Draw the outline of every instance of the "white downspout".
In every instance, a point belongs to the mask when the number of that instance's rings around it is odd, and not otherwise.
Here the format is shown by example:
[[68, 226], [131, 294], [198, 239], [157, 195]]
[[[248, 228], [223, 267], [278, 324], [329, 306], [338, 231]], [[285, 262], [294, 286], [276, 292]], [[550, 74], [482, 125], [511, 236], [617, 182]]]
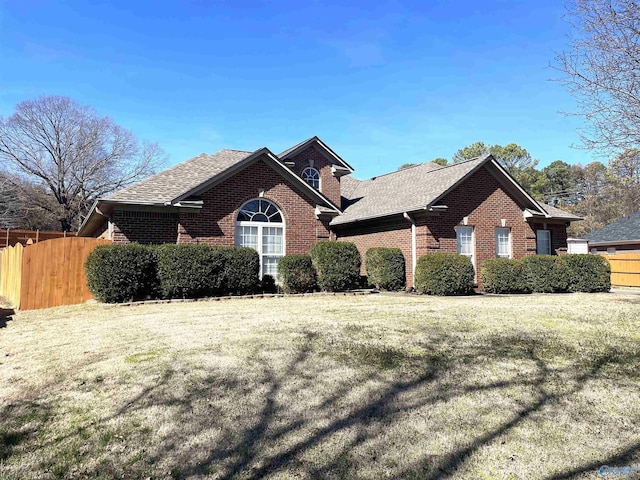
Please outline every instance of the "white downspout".
[[415, 274], [417, 259], [417, 253], [416, 230], [416, 226], [415, 221], [411, 218], [407, 212], [403, 212], [403, 217], [408, 220], [411, 224], [411, 233], [412, 255], [412, 287], [415, 288]]

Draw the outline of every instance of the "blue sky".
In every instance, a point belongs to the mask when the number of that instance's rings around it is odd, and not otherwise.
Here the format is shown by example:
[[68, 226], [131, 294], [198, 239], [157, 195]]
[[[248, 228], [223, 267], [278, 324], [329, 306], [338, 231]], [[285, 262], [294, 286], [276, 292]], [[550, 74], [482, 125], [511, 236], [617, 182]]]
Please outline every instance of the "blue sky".
[[572, 163], [589, 163], [595, 156], [570, 146], [580, 142], [577, 133], [581, 120], [558, 113], [576, 106], [561, 84], [548, 81], [558, 74], [548, 66], [565, 46], [568, 26], [563, 20], [564, 8], [558, 0], [516, 1], [435, 1], [341, 2], [308, 0], [304, 2], [253, 1], [74, 1], [0, 0], [0, 116], [9, 116], [18, 102], [47, 94], [66, 95], [91, 106], [141, 137], [158, 143], [170, 156], [171, 165], [203, 152], [214, 152], [223, 148], [253, 150], [265, 145], [277, 153], [310, 136], [318, 135], [355, 168], [357, 177], [366, 178], [393, 170], [403, 163], [427, 161], [437, 157], [450, 158], [456, 150], [480, 139], [489, 144], [519, 143], [544, 165], [558, 159]]

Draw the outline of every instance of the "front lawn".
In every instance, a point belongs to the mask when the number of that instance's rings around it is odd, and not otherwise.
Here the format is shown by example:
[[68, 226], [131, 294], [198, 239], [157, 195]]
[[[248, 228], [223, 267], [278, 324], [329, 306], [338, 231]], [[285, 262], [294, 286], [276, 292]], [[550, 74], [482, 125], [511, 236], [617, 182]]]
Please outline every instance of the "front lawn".
[[120, 308], [90, 305], [17, 313], [0, 328], [0, 478], [245, 478], [415, 478], [522, 479], [599, 478], [599, 466], [640, 465], [640, 296], [629, 294], [569, 294], [506, 297], [348, 296], [319, 296], [170, 304]]

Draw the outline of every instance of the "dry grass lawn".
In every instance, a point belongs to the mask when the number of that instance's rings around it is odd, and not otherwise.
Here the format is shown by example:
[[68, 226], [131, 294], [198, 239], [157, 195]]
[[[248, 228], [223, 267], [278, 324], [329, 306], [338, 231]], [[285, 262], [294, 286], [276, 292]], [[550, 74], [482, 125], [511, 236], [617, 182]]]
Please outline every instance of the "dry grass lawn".
[[437, 298], [422, 296], [299, 297], [156, 305], [122, 308], [88, 305], [19, 313], [0, 321], [0, 479], [99, 478], [211, 478], [215, 479], [392, 478], [534, 479], [599, 478], [599, 466], [640, 465], [640, 296], [629, 294], [570, 294], [505, 297]]

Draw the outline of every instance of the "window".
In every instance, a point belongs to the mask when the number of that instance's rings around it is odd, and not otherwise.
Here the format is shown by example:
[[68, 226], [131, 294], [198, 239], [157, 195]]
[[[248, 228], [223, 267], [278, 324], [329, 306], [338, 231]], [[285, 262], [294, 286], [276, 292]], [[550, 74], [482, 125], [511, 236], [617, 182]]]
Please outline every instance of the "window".
[[260, 255], [260, 278], [268, 274], [277, 279], [277, 262], [284, 254], [284, 223], [282, 214], [276, 205], [265, 199], [255, 199], [244, 204], [239, 211], [236, 223], [236, 235], [235, 242], [236, 246], [254, 248]]
[[536, 234], [537, 236], [537, 254], [542, 254], [551, 255], [551, 247], [550, 230], [537, 230]]
[[511, 258], [511, 247], [510, 228], [496, 228], [496, 257], [501, 258]]
[[316, 189], [319, 189], [320, 185], [320, 176], [318, 170], [312, 167], [308, 167], [302, 172], [302, 176], [303, 180]]
[[457, 253], [464, 255], [469, 257], [475, 269], [474, 251], [473, 227], [464, 227], [460, 226], [456, 228], [457, 246]]
[[616, 248], [614, 247], [608, 247], [607, 250], [607, 255], [612, 256], [616, 254]]

